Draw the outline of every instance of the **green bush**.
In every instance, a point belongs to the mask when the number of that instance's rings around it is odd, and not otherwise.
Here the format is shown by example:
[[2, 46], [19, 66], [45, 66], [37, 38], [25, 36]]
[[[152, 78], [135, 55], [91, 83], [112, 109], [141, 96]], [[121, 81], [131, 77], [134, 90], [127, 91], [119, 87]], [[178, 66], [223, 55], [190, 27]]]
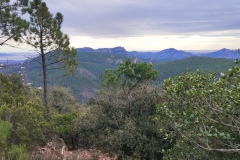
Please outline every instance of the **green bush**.
[[164, 81], [164, 103], [160, 103], [158, 106], [158, 115], [155, 119], [165, 128], [160, 128], [160, 132], [167, 133], [164, 138], [172, 139], [176, 139], [176, 145], [169, 150], [166, 150], [165, 155], [165, 159], [225, 159], [239, 159], [240, 157], [239, 151], [240, 137], [239, 131], [240, 123], [239, 111], [240, 97], [239, 91], [240, 71], [239, 67], [233, 67], [224, 74], [222, 78], [217, 78], [212, 74], [203, 74], [199, 71], [191, 73], [186, 73], [181, 76], [178, 76], [172, 79], [168, 79]]
[[93, 101], [93, 106], [89, 107], [89, 111], [79, 120], [79, 135], [80, 143], [85, 147], [97, 147], [107, 152], [113, 152], [117, 154], [119, 159], [135, 158], [136, 159], [161, 159], [162, 155], [162, 148], [168, 148], [170, 144], [168, 141], [161, 139], [162, 135], [158, 133], [156, 129], [159, 128], [153, 119], [156, 113], [156, 109], [155, 105], [161, 101], [160, 88], [152, 86], [152, 82], [156, 79], [156, 71], [152, 69], [152, 66], [145, 63], [136, 64], [131, 62], [132, 61], [128, 60], [122, 64], [114, 71], [110, 70], [105, 72], [102, 77], [103, 83], [102, 87], [98, 94], [97, 98]]

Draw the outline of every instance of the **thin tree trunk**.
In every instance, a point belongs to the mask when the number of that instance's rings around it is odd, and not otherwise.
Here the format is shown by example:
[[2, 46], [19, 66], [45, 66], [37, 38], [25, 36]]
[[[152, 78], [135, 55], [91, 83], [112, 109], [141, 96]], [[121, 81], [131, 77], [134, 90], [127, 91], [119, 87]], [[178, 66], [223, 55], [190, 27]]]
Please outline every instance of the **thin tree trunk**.
[[47, 77], [46, 66], [45, 57], [44, 53], [41, 53], [42, 61], [42, 66], [43, 78], [44, 92], [44, 101], [47, 108], [48, 111], [47, 103], [48, 105], [48, 100], [47, 91], [48, 93], [47, 86]]
[[47, 112], [49, 113], [50, 109], [49, 111], [48, 104], [48, 97], [47, 82], [47, 70], [45, 55], [43, 45], [43, 33], [42, 33], [43, 31], [41, 27], [40, 28], [40, 48], [41, 52], [42, 64], [43, 80], [44, 90], [44, 101]]

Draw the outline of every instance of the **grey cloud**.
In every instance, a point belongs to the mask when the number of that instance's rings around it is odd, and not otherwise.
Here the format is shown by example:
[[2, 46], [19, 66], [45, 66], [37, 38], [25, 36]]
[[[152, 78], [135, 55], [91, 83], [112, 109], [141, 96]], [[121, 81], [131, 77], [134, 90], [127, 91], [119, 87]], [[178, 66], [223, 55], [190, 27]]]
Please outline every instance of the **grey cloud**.
[[133, 36], [163, 34], [184, 34], [196, 32], [201, 33], [212, 31], [236, 30], [240, 29], [240, 0], [130, 0], [77, 0], [60, 1], [58, 0], [46, 0], [49, 7], [52, 12], [59, 11], [63, 13], [65, 19], [64, 21], [63, 28], [68, 34], [75, 35], [102, 36], [110, 37], [119, 36]]

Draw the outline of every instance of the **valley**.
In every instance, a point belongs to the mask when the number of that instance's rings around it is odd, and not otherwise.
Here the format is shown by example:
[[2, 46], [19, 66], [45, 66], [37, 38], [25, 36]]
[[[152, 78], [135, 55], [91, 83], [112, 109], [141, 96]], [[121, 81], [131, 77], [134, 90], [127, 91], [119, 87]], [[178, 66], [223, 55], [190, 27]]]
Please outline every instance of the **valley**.
[[[48, 74], [49, 77], [48, 82], [50, 86], [63, 86], [69, 88], [76, 98], [83, 102], [88, 102], [88, 100], [96, 95], [100, 86], [100, 76], [106, 69], [114, 69], [118, 67], [120, 63], [121, 63], [128, 59], [136, 63], [145, 62], [153, 65], [153, 68], [157, 70], [158, 76], [155, 84], [157, 85], [162, 83], [164, 79], [172, 78], [175, 76], [180, 75], [186, 70], [190, 72], [198, 70], [202, 71], [203, 73], [214, 72], [218, 75], [221, 72], [229, 68], [234, 64], [234, 60], [232, 60], [238, 56], [237, 50], [231, 50], [223, 49], [215, 52], [204, 54], [194, 54], [174, 49], [168, 49], [155, 53], [150, 53], [146, 52], [142, 53], [138, 52], [128, 52], [125, 48], [121, 47], [110, 48], [94, 49], [87, 47], [77, 49], [78, 53], [77, 58], [79, 65], [76, 70], [76, 72], [67, 76], [63, 76], [63, 70], [58, 70], [50, 71]], [[0, 71], [5, 74], [20, 73], [23, 77], [24, 83], [32, 86], [33, 87], [42, 87], [42, 73], [41, 66], [35, 60], [30, 59], [23, 61], [19, 61], [14, 64], [12, 63], [1, 69]], [[216, 56], [217, 53], [222, 56]]]

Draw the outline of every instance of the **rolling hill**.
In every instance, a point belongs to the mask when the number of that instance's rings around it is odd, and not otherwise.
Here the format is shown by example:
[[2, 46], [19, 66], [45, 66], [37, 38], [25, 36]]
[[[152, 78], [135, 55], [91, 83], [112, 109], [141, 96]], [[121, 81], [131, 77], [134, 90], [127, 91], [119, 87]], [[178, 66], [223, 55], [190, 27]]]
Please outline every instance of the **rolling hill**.
[[156, 83], [157, 84], [162, 83], [164, 79], [170, 78], [175, 76], [180, 75], [184, 73], [184, 71], [193, 72], [197, 70], [199, 70], [205, 73], [213, 72], [219, 75], [219, 73], [224, 71], [230, 68], [234, 65], [235, 65], [233, 60], [226, 59], [222, 58], [213, 58], [207, 57], [193, 56], [195, 57], [191, 57], [179, 60], [169, 62], [165, 63], [160, 63], [154, 64], [154, 68], [158, 71], [158, 77]]
[[[89, 98], [93, 97], [95, 95], [96, 91], [99, 87], [99, 76], [107, 69], [112, 69], [116, 68], [119, 64], [129, 58], [133, 60], [135, 59], [127, 55], [117, 54], [112, 54], [97, 52], [79, 52], [77, 58], [79, 65], [75, 73], [68, 76], [63, 76], [63, 70], [55, 70], [48, 73], [48, 82], [50, 86], [57, 85], [64, 86], [70, 88], [74, 95], [81, 101], [85, 101]], [[3, 73], [9, 74], [14, 73], [19, 73], [23, 75], [23, 81], [28, 84], [34, 87], [42, 87], [42, 74], [41, 65], [34, 60], [28, 60], [23, 63], [15, 65], [10, 65], [0, 70]]]
[[[194, 71], [198, 69], [204, 72], [216, 72], [218, 73], [227, 69], [234, 65], [233, 60], [218, 58], [203, 57], [199, 56], [197, 57], [193, 56], [183, 59], [172, 61], [154, 61], [150, 59], [137, 58], [134, 56], [125, 52], [126, 53], [114, 53], [108, 50], [107, 54], [102, 50], [93, 52], [90, 48], [85, 48], [85, 51], [79, 50], [77, 51], [79, 52], [77, 58], [79, 65], [75, 73], [71, 75], [67, 76], [62, 76], [64, 71], [56, 70], [49, 73], [48, 82], [50, 86], [57, 85], [64, 86], [70, 88], [74, 95], [81, 101], [86, 102], [89, 98], [94, 97], [99, 87], [100, 82], [99, 77], [106, 69], [114, 69], [118, 67], [120, 63], [124, 61], [129, 58], [133, 61], [137, 62], [141, 62], [145, 61], [148, 63], [152, 63], [154, 67], [158, 72], [158, 78], [156, 84], [162, 83], [164, 79], [180, 75], [187, 69], [190, 71]], [[10, 65], [2, 69], [1, 68], [1, 72], [9, 74], [14, 72], [22, 74], [24, 82], [32, 86], [37, 87], [42, 86], [42, 73], [40, 64], [32, 60], [28, 60], [23, 63], [15, 65]]]

